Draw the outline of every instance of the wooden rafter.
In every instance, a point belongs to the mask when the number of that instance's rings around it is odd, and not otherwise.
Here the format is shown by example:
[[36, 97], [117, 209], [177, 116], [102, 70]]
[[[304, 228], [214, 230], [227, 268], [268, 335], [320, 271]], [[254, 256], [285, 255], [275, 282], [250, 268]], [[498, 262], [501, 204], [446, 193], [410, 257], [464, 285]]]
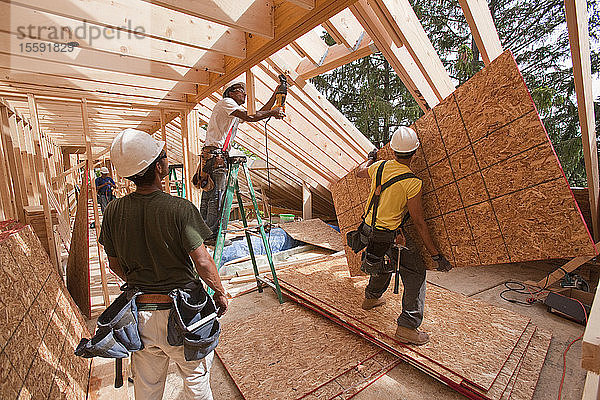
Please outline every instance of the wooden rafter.
[[354, 49], [361, 38], [363, 30], [360, 24], [352, 14], [349, 9], [345, 9], [322, 24], [323, 28], [328, 32], [337, 43], [343, 45], [349, 49]]
[[488, 4], [486, 0], [458, 0], [461, 6], [474, 38], [485, 65], [488, 65], [502, 53], [502, 47]]

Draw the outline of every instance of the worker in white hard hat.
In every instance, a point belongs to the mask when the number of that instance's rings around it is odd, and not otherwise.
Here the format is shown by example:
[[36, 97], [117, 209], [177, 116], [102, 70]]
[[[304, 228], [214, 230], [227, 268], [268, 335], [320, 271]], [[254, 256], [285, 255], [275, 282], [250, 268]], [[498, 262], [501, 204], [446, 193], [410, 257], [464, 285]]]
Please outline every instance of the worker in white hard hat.
[[[227, 310], [228, 301], [213, 259], [204, 245], [204, 240], [212, 234], [195, 205], [184, 198], [172, 196], [163, 191], [162, 180], [169, 173], [165, 142], [156, 140], [147, 133], [133, 129], [126, 129], [114, 138], [109, 155], [117, 173], [136, 183], [135, 191], [108, 204], [103, 220], [99, 240], [108, 255], [110, 269], [127, 283], [127, 289], [136, 292], [138, 331], [144, 348], [132, 353], [135, 399], [162, 399], [169, 361], [175, 362], [183, 379], [183, 399], [213, 399], [209, 383], [209, 374], [220, 329], [217, 318]], [[207, 294], [202, 281], [214, 291], [212, 298]], [[202, 319], [206, 322], [192, 329], [192, 323]]]
[[107, 167], [103, 166], [100, 170], [101, 176], [96, 178], [95, 183], [97, 191], [97, 199], [101, 209], [102, 214], [104, 214], [105, 209], [108, 203], [115, 198], [113, 191], [113, 188], [116, 188], [116, 185], [113, 179], [109, 175], [109, 171]]
[[254, 115], [249, 115], [242, 105], [246, 102], [246, 87], [243, 81], [234, 81], [226, 85], [222, 99], [215, 104], [208, 124], [205, 143], [201, 155], [201, 161], [193, 178], [193, 185], [203, 190], [200, 209], [202, 214], [213, 233], [213, 237], [209, 239], [210, 243], [215, 240], [220, 222], [220, 216], [222, 209], [227, 177], [227, 156], [236, 135], [239, 122], [254, 122], [273, 117], [281, 120], [285, 115], [283, 109], [279, 107], [273, 107], [275, 103], [275, 94], [279, 89], [279, 85], [269, 100]]
[[[371, 178], [371, 188], [362, 223], [358, 231], [358, 243], [349, 243], [355, 252], [366, 247], [361, 263], [361, 269], [370, 276], [362, 306], [366, 310], [385, 304], [383, 296], [390, 283], [393, 271], [398, 273], [403, 282], [402, 311], [397, 320], [396, 338], [402, 342], [420, 345], [429, 342], [429, 335], [418, 329], [422, 322], [424, 311], [426, 269], [423, 258], [413, 239], [402, 228], [409, 216], [433, 260], [438, 263], [438, 270], [448, 271], [453, 267], [440, 251], [432, 239], [423, 215], [422, 196], [422, 182], [410, 169], [411, 160], [420, 145], [417, 135], [412, 128], [401, 126], [394, 133], [390, 142], [390, 148], [394, 151], [395, 159], [377, 161], [377, 150], [372, 150], [367, 160], [357, 169], [357, 177]], [[388, 256], [390, 262], [385, 262], [384, 255]]]

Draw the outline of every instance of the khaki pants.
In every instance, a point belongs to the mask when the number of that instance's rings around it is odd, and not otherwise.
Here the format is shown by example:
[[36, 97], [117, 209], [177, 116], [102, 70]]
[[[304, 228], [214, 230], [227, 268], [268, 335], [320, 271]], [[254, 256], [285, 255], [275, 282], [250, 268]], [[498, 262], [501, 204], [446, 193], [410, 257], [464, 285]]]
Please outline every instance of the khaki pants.
[[210, 379], [209, 374], [214, 355], [214, 351], [200, 361], [185, 361], [183, 346], [170, 346], [167, 341], [167, 324], [170, 310], [159, 310], [157, 311], [138, 311], [138, 326], [144, 349], [132, 353], [135, 398], [139, 400], [158, 400], [162, 399], [170, 360], [174, 361], [177, 366], [178, 371], [184, 382], [183, 399], [213, 400], [212, 394], [209, 383]]

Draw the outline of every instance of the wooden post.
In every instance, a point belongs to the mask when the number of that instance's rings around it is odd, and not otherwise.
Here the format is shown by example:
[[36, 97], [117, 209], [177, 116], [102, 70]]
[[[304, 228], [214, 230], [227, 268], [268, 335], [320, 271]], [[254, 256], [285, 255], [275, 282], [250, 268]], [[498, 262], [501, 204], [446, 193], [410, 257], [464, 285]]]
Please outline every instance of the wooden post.
[[[166, 143], [167, 142], [166, 129], [166, 122], [165, 111], [161, 107], [160, 112], [160, 116], [161, 136], [161, 140], [165, 142], [165, 151], [167, 151], [167, 147]], [[170, 178], [168, 174], [165, 178], [165, 186], [166, 190], [165, 191], [169, 194], [171, 194], [170, 185]]]
[[262, 185], [261, 184], [260, 189], [262, 200], [263, 210], [265, 218], [270, 218], [269, 199], [267, 193], [266, 187]]
[[62, 276], [61, 266], [60, 266], [57, 252], [56, 245], [52, 223], [51, 211], [49, 203], [47, 183], [48, 169], [48, 165], [44, 163], [40, 138], [39, 121], [37, 111], [37, 107], [35, 98], [33, 94], [28, 94], [28, 103], [30, 112], [35, 152], [35, 159], [36, 171], [35, 178], [37, 185], [40, 190], [41, 202], [44, 212], [47, 237], [50, 255], [50, 259], [58, 271], [60, 276]]
[[28, 201], [28, 205], [32, 205], [35, 204], [35, 198], [33, 186], [33, 180], [31, 166], [29, 162], [29, 157], [27, 141], [26, 134], [27, 136], [26, 128], [26, 124], [22, 118], [17, 121], [17, 138], [19, 142], [19, 147], [21, 152], [22, 170], [21, 168], [23, 179], [25, 183], [24, 187], [25, 189]]
[[189, 147], [187, 118], [190, 111], [180, 113], [181, 127], [182, 142], [183, 164], [183, 180], [185, 183], [185, 198], [192, 202], [191, 191], [191, 184]]
[[31, 125], [27, 125], [25, 128], [25, 138], [27, 143], [28, 151], [28, 157], [31, 174], [30, 178], [33, 184], [32, 187], [34, 200], [36, 203], [41, 205], [40, 200], [40, 190], [39, 183], [37, 177], [39, 171], [37, 165], [35, 161], [35, 153], [33, 137], [33, 129]]
[[5, 106], [1, 106], [0, 124], [1, 128], [2, 139], [4, 150], [9, 167], [9, 178], [12, 182], [14, 201], [16, 211], [16, 215], [19, 221], [25, 223], [24, 204], [25, 206], [24, 180], [22, 180], [22, 170], [18, 168], [17, 153], [20, 155], [19, 149], [14, 146], [13, 138], [16, 133], [16, 115], [9, 116], [9, 109]]
[[[8, 118], [5, 122], [3, 117], [2, 120], [1, 127], [2, 131], [2, 136], [0, 139], [0, 194], [2, 213], [2, 219], [10, 219], [19, 218], [16, 212], [15, 197], [12, 191], [12, 186], [10, 168], [10, 163], [8, 157], [8, 149], [4, 139], [4, 134], [5, 130], [8, 131]], [[2, 114], [4, 114], [5, 106], [1, 106], [2, 110]]]
[[[110, 304], [110, 300], [108, 292], [106, 271], [102, 253], [103, 249], [99, 242], [100, 230], [100, 220], [98, 214], [98, 210], [97, 193], [95, 183], [92, 179], [90, 182], [90, 186], [92, 190], [92, 198], [94, 213], [94, 220], [97, 246], [98, 256], [100, 267], [102, 288], [104, 304], [106, 308]], [[88, 159], [86, 172], [89, 177], [93, 167], [93, 159], [91, 143], [91, 135], [89, 127], [87, 101], [85, 98], [81, 100], [81, 105], [84, 136], [86, 148], [86, 154]]]
[[312, 193], [306, 183], [303, 183], [302, 187], [303, 199], [303, 205], [302, 209], [303, 213], [303, 219], [305, 220], [312, 219]]
[[565, 11], [573, 64], [573, 71], [579, 118], [588, 186], [594, 238], [596, 242], [600, 240], [599, 217], [599, 189], [598, 156], [596, 144], [594, 106], [592, 90], [591, 65], [588, 24], [587, 5], [585, 0], [565, 0]]
[[255, 80], [254, 75], [250, 68], [246, 73], [246, 77], [247, 107], [247, 111], [248, 115], [252, 115], [256, 113], [255, 87]]

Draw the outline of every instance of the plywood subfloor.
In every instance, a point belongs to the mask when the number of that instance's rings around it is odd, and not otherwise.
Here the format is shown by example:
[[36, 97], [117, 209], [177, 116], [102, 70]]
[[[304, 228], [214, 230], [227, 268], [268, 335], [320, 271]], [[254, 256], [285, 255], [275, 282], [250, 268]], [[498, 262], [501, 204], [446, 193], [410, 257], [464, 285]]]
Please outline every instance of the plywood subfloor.
[[337, 252], [343, 250], [343, 244], [341, 236], [339, 232], [332, 228], [320, 219], [312, 219], [296, 222], [284, 223], [279, 226], [294, 239], [310, 244], [332, 250]]
[[75, 356], [73, 352], [80, 339], [89, 335], [85, 322], [39, 240], [29, 226], [8, 226], [3, 224], [0, 246], [0, 307], [3, 311], [0, 315], [0, 363], [2, 374], [1, 398], [56, 398], [86, 399], [90, 365], [90, 361]]
[[[423, 182], [424, 213], [434, 241], [454, 266], [486, 265], [596, 254], [596, 250], [530, 95], [510, 51], [507, 51], [413, 124], [422, 145], [411, 163], [411, 169]], [[342, 237], [357, 226], [365, 207], [369, 189], [369, 179], [357, 178], [354, 169], [331, 188]], [[346, 246], [349, 266], [353, 276], [360, 275], [359, 258]], [[380, 159], [391, 159], [393, 154], [388, 145], [377, 153]], [[435, 267], [429, 258], [424, 257], [430, 268]], [[413, 230], [413, 237], [419, 238]]]
[[401, 294], [393, 295], [390, 289], [384, 296], [387, 300], [387, 304], [370, 311], [362, 310], [360, 305], [364, 296], [364, 288], [367, 282], [365, 278], [350, 278], [346, 269], [348, 265], [342, 256], [333, 261], [314, 264], [282, 272], [278, 274], [280, 280], [331, 306], [355, 323], [377, 330], [390, 347], [402, 348], [427, 358], [484, 390], [488, 390], [526, 329], [530, 319], [434, 286], [429, 287], [427, 293], [425, 317], [422, 328], [431, 334], [431, 342], [421, 347], [405, 346], [392, 339], [395, 331], [397, 317], [401, 309]]
[[313, 312], [292, 303], [286, 303], [279, 307], [255, 314], [251, 317], [224, 324], [217, 353], [246, 399], [314, 399], [347, 398], [376, 378], [384, 374], [399, 362], [398, 358], [388, 354], [372, 344]]

